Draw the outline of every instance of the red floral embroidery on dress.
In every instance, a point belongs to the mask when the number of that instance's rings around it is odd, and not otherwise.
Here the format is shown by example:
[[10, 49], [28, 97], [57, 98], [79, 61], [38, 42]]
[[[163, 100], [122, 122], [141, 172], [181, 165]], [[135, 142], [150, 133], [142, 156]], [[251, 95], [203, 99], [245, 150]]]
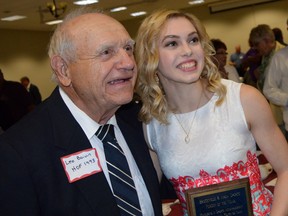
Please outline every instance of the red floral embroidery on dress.
[[240, 161], [231, 165], [233, 166], [226, 166], [217, 170], [216, 175], [212, 175], [204, 170], [200, 170], [199, 174], [199, 178], [195, 179], [190, 176], [179, 176], [178, 179], [172, 178], [170, 180], [177, 194], [182, 206], [184, 211], [187, 211], [186, 203], [185, 198], [185, 191], [190, 188], [195, 188], [202, 187], [208, 185], [235, 180], [240, 178], [249, 177], [251, 193], [252, 200], [253, 210], [254, 215], [261, 216], [267, 215], [270, 213], [270, 209], [272, 202], [273, 197], [271, 192], [266, 189], [262, 183], [261, 178], [260, 171], [258, 165], [258, 160], [256, 154], [252, 154], [249, 150], [247, 153], [247, 162]]

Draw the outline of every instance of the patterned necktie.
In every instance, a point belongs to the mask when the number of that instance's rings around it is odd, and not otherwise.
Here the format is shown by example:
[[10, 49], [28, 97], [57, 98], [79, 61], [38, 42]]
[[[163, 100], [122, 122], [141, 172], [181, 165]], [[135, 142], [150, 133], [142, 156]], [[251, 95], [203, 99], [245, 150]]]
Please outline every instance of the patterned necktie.
[[113, 194], [116, 199], [121, 215], [129, 216], [134, 215], [142, 215], [138, 197], [134, 182], [132, 178], [128, 163], [123, 151], [119, 145], [116, 139], [114, 132], [114, 128], [112, 124], [107, 124], [100, 127], [96, 133], [96, 135], [103, 143], [106, 160], [108, 170], [113, 190]]

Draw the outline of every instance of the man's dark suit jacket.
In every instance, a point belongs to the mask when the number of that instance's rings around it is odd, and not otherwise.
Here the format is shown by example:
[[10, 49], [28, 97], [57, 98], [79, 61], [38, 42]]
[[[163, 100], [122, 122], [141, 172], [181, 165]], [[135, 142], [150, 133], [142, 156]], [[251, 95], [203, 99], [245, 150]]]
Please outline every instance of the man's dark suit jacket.
[[[86, 149], [91, 148], [90, 143], [80, 126], [76, 121], [61, 98], [57, 87], [50, 97], [32, 112], [23, 119], [0, 136], [0, 215], [7, 216], [73, 216], [115, 216], [119, 215], [117, 206], [103, 172], [100, 172], [72, 183], [69, 183], [60, 160], [61, 157]], [[133, 155], [148, 189], [154, 209], [155, 215], [162, 215], [159, 187], [156, 173], [151, 160], [147, 146], [144, 140], [141, 123], [137, 119], [137, 111], [131, 104], [121, 108], [116, 114], [117, 122], [126, 140]]]

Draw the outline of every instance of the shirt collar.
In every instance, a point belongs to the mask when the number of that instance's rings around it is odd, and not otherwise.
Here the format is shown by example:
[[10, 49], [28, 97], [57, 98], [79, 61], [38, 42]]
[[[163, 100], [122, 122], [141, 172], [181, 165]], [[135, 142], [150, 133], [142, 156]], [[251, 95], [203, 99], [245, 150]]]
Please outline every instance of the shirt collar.
[[[100, 126], [97, 122], [90, 118], [87, 114], [77, 107], [64, 91], [59, 87], [60, 94], [64, 102], [72, 114], [83, 130], [89, 140], [93, 137]], [[115, 115], [113, 115], [109, 120], [107, 123], [108, 124], [112, 124], [115, 126], [117, 126]]]

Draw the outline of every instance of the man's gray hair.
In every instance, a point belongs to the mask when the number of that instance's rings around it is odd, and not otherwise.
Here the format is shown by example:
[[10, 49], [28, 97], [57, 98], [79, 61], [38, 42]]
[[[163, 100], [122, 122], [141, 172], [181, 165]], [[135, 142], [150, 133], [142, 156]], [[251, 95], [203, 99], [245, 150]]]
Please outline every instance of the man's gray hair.
[[261, 41], [265, 39], [267, 39], [271, 41], [275, 41], [275, 37], [273, 32], [269, 25], [265, 24], [260, 24], [252, 29], [250, 33], [249, 40], [253, 43], [251, 44], [255, 45]]
[[[50, 40], [48, 51], [48, 54], [50, 58], [53, 56], [58, 55], [62, 57], [67, 62], [75, 60], [77, 56], [76, 55], [76, 49], [72, 36], [66, 31], [64, 27], [66, 23], [75, 18], [82, 15], [92, 13], [99, 13], [103, 14], [105, 13], [101, 10], [94, 7], [88, 6], [82, 6], [78, 8], [70, 11], [64, 18], [62, 23], [58, 24], [58, 25], [53, 34]], [[52, 79], [53, 80], [57, 82], [57, 80], [55, 76], [55, 74], [53, 74]]]
[[103, 14], [103, 11], [90, 6], [84, 6], [73, 10], [68, 13], [63, 20], [63, 22], [59, 24], [58, 25], [53, 34], [50, 40], [49, 48], [48, 53], [49, 57], [51, 57], [54, 55], [59, 55], [67, 61], [72, 60], [75, 58], [75, 49], [73, 41], [71, 37], [65, 30], [63, 32], [63, 27], [66, 23], [75, 18], [82, 15], [90, 13], [99, 13]]

